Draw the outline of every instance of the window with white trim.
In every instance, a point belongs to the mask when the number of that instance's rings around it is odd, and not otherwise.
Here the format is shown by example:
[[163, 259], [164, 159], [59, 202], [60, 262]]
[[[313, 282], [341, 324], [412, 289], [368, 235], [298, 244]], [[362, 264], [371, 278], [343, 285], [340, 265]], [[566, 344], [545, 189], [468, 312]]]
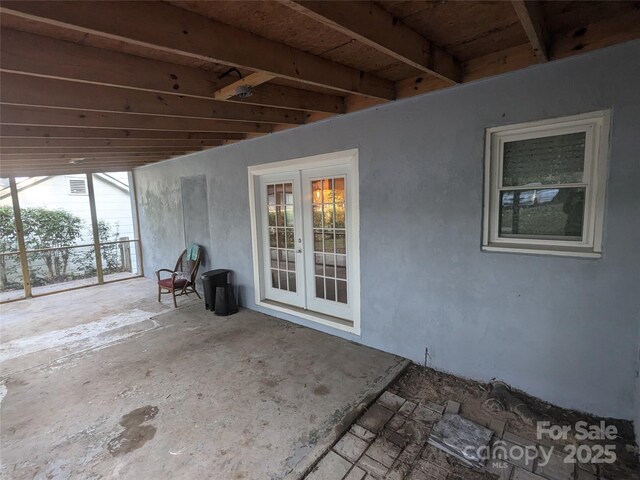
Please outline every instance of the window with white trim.
[[87, 181], [86, 178], [80, 177], [67, 177], [69, 190], [69, 195], [84, 195], [84, 196], [88, 195]]
[[551, 120], [490, 128], [486, 132], [483, 250], [575, 256], [600, 257], [601, 251], [603, 218], [608, 156], [608, 140], [610, 121], [610, 111], [603, 111]]

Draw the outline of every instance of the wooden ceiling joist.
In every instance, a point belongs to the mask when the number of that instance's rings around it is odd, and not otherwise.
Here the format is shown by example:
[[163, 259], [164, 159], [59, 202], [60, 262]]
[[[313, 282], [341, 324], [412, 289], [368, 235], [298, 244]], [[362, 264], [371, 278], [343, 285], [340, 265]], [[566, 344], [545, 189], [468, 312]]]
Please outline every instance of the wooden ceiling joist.
[[[73, 43], [9, 29], [2, 29], [0, 33], [0, 51], [2, 70], [68, 80], [198, 98], [213, 99], [217, 91], [229, 84], [218, 79], [218, 75], [213, 72]], [[251, 97], [242, 98], [232, 95], [227, 101], [249, 104], [300, 110], [334, 113], [344, 113], [343, 99], [336, 95], [329, 95], [296, 88], [270, 84], [263, 84], [254, 86]]]
[[155, 130], [143, 130], [131, 129], [123, 130], [115, 129], [85, 128], [53, 126], [23, 125], [0, 124], [0, 138], [11, 137], [49, 139], [107, 139], [132, 140], [154, 140], [158, 139], [167, 140], [243, 140], [247, 135], [243, 133], [186, 131]]
[[217, 100], [227, 100], [231, 98], [239, 96], [238, 93], [239, 89], [245, 88], [252, 92], [254, 87], [264, 84], [277, 77], [273, 75], [265, 72], [255, 72], [228, 85], [218, 90], [214, 94], [214, 98]]
[[249, 122], [300, 124], [305, 123], [305, 114], [300, 111], [231, 103], [213, 100], [207, 100], [161, 94], [143, 91], [111, 87], [4, 72], [0, 73], [0, 103], [5, 104], [86, 110], [127, 114], [131, 113], [161, 116], [200, 118]]
[[546, 62], [550, 60], [549, 49], [549, 36], [545, 24], [541, 7], [539, 2], [534, 0], [512, 0], [512, 4], [531, 44], [535, 56], [539, 62]]
[[250, 132], [263, 133], [269, 133], [273, 130], [270, 124], [232, 121], [224, 121], [194, 118], [174, 117], [87, 111], [21, 106], [3, 105], [1, 122], [16, 125], [35, 125], [55, 127], [59, 126], [93, 128], [99, 128], [182, 131], [246, 133]]
[[137, 152], [124, 151], [118, 152], [92, 152], [60, 153], [32, 153], [26, 154], [4, 153], [0, 152], [0, 162], [14, 160], [18, 161], [31, 159], [35, 160], [44, 159], [62, 159], [91, 158], [101, 158], [105, 159], [118, 158], [136, 158], [151, 157], [155, 158], [163, 156], [165, 157], [182, 155], [193, 152], [176, 150], [178, 151], [159, 151]]
[[39, 149], [64, 148], [66, 149], [79, 148], [108, 148], [113, 149], [125, 147], [144, 147], [148, 148], [163, 147], [169, 147], [179, 150], [185, 148], [218, 146], [223, 144], [223, 140], [181, 140], [149, 139], [121, 139], [99, 138], [39, 138], [17, 137], [0, 137], [0, 150], [8, 148], [27, 148], [35, 152]]
[[375, 75], [361, 71], [256, 35], [161, 2], [62, 2], [4, 1], [0, 7], [0, 13], [20, 17], [31, 22], [38, 22], [99, 37], [115, 43], [122, 42], [135, 46], [163, 51], [203, 61], [270, 73], [279, 77], [345, 92], [392, 100], [394, 96], [393, 83]]
[[6, 155], [11, 154], [20, 155], [36, 155], [59, 154], [84, 155], [100, 154], [107, 155], [132, 154], [145, 154], [150, 152], [159, 154], [163, 153], [184, 152], [193, 152], [202, 150], [202, 146], [185, 146], [181, 147], [177, 146], [161, 146], [139, 147], [128, 146], [122, 147], [34, 147], [12, 147], [0, 146], [0, 155]]
[[442, 49], [426, 39], [372, 1], [345, 1], [299, 0], [280, 0], [286, 5], [342, 33], [426, 73], [432, 74], [453, 84], [458, 83], [461, 79], [461, 71], [458, 61]]

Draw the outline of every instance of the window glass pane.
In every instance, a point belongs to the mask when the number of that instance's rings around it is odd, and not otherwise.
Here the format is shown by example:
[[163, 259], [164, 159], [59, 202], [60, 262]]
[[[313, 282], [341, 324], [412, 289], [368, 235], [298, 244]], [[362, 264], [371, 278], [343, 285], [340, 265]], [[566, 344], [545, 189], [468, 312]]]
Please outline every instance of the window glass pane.
[[295, 256], [296, 256], [294, 251], [288, 250], [287, 253], [287, 269], [291, 271], [295, 271], [295, 262], [296, 264]]
[[288, 272], [289, 290], [289, 291], [294, 292], [296, 292], [296, 274], [291, 272]]
[[269, 237], [270, 247], [277, 247], [276, 234], [276, 228], [274, 227], [269, 227]]
[[286, 250], [281, 250], [278, 251], [278, 253], [279, 263], [278, 268], [282, 270], [286, 270]]
[[313, 227], [316, 228], [321, 228], [322, 226], [322, 219], [323, 215], [322, 210], [322, 205], [313, 205]]
[[279, 287], [279, 280], [278, 271], [273, 269], [271, 271], [272, 283], [272, 287], [278, 289]]
[[335, 236], [335, 249], [336, 253], [343, 254], [347, 253], [346, 252], [346, 239], [345, 232], [343, 231], [337, 230]]
[[326, 299], [329, 300], [334, 301], [336, 300], [335, 289], [335, 282], [334, 278], [325, 278], [325, 283]]
[[285, 214], [286, 220], [286, 226], [289, 227], [293, 227], [294, 225], [294, 211], [293, 206], [288, 206], [287, 205]]
[[347, 277], [346, 258], [346, 256], [342, 255], [336, 255], [336, 277], [342, 279], [346, 279]]
[[499, 231], [501, 237], [518, 236], [530, 237], [543, 236], [558, 237], [559, 239], [580, 241], [582, 237], [585, 192], [585, 188], [564, 188], [560, 189], [547, 189], [502, 191], [500, 201], [500, 222]]
[[346, 304], [347, 302], [347, 282], [338, 280], [336, 283], [337, 283], [337, 298], [338, 302]]
[[276, 212], [275, 207], [268, 207], [268, 222], [269, 226], [276, 226]]
[[275, 205], [275, 189], [274, 185], [268, 185], [267, 187], [267, 191], [268, 205], [271, 206]]
[[325, 299], [324, 292], [324, 278], [319, 276], [315, 276], [316, 290], [316, 297], [321, 299]]
[[332, 230], [325, 230], [324, 235], [324, 251], [327, 252], [333, 253], [334, 251], [334, 231]]
[[318, 275], [322, 275], [324, 274], [323, 265], [323, 255], [321, 254], [314, 254], [315, 270], [315, 274]]
[[288, 205], [293, 205], [293, 184], [291, 183], [284, 184], [285, 199], [285, 203]]
[[543, 185], [565, 183], [582, 183], [583, 177], [586, 133], [582, 132], [576, 133], [515, 141], [505, 142], [504, 146], [503, 171], [503, 186]]
[[345, 208], [344, 204], [340, 203], [342, 204], [336, 204], [335, 207], [335, 227], [338, 228], [345, 228]]
[[322, 230], [314, 230], [314, 251], [317, 252], [322, 252], [323, 250], [323, 235]]

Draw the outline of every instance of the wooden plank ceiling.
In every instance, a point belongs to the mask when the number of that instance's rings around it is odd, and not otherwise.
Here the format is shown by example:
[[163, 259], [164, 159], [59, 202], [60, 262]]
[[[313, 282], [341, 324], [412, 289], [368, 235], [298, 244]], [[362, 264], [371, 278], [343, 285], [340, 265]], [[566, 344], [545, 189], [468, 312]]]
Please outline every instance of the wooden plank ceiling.
[[640, 2], [624, 1], [464, 1], [322, 1], [282, 0], [274, 1], [69, 2], [47, 1], [3, 1], [0, 5], [0, 171], [1, 177], [125, 170], [180, 155], [240, 141], [419, 94], [640, 38]]

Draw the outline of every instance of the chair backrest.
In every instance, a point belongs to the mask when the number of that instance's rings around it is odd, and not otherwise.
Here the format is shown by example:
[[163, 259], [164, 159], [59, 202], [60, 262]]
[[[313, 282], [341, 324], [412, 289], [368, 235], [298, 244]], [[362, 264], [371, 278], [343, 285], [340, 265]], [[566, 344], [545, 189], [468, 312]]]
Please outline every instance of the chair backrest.
[[195, 260], [187, 260], [187, 250], [185, 249], [179, 256], [175, 266], [174, 271], [187, 273], [189, 274], [191, 283], [194, 284], [196, 280], [196, 276], [201, 262], [202, 248], [199, 247], [197, 255]]

